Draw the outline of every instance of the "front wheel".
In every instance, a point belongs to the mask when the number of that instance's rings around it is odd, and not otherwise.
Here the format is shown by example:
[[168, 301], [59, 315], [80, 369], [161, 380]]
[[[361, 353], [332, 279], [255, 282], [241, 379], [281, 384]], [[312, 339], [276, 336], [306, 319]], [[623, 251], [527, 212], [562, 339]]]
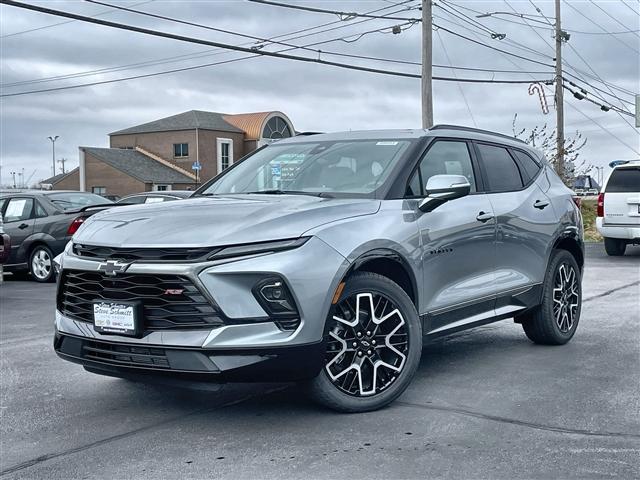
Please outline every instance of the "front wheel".
[[422, 330], [416, 309], [409, 297], [396, 283], [378, 274], [363, 272], [354, 275], [348, 279], [340, 297], [330, 313], [325, 363], [319, 375], [308, 384], [313, 399], [325, 406], [343, 412], [363, 412], [379, 409], [395, 400], [408, 386], [419, 364], [422, 348]]
[[524, 331], [528, 338], [537, 344], [554, 345], [561, 345], [567, 343], [574, 335], [578, 325], [581, 311], [582, 292], [581, 287], [581, 273], [575, 258], [567, 250], [556, 250], [551, 257], [543, 286], [542, 304], [526, 318], [521, 319]]
[[604, 238], [604, 242], [606, 253], [610, 256], [620, 256], [624, 255], [626, 248], [626, 242], [627, 241], [613, 238]]

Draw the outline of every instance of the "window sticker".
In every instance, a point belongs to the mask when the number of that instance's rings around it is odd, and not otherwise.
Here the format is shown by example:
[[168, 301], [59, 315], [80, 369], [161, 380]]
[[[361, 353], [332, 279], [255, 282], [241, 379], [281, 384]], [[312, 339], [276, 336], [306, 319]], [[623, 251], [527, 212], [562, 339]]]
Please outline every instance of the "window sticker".
[[396, 141], [380, 141], [376, 143], [376, 145], [381, 146], [394, 146], [398, 144], [398, 142]]
[[12, 199], [9, 203], [5, 212], [5, 218], [21, 218], [23, 215], [27, 201], [27, 199]]

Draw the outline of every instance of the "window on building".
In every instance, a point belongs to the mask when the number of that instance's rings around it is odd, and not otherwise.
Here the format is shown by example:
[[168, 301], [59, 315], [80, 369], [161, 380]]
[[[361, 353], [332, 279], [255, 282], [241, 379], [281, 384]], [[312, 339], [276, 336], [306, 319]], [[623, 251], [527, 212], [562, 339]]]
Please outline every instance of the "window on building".
[[189, 155], [188, 147], [188, 143], [178, 143], [174, 144], [174, 156], [175, 158], [188, 157]]
[[523, 182], [520, 173], [519, 168], [514, 160], [505, 148], [490, 145], [478, 144], [478, 150], [482, 158], [487, 175], [488, 185], [489, 192], [498, 192], [518, 190], [523, 187]]
[[218, 173], [222, 172], [232, 165], [233, 161], [233, 143], [231, 139], [217, 138], [217, 159]]
[[154, 184], [153, 187], [153, 191], [165, 191], [170, 190], [170, 185], [166, 184]]
[[107, 193], [107, 191], [106, 187], [102, 186], [93, 186], [91, 192], [92, 190], [92, 193], [100, 195], [103, 195]]
[[262, 137], [265, 139], [278, 139], [291, 137], [292, 135], [291, 131], [286, 121], [282, 118], [278, 116], [274, 116], [268, 120], [264, 128]]

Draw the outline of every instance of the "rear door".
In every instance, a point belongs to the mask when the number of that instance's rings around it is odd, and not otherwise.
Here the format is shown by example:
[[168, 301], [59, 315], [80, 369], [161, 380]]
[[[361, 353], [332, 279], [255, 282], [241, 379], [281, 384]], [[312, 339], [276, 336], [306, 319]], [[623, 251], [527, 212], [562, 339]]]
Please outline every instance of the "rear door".
[[3, 223], [4, 231], [11, 237], [11, 252], [6, 264], [10, 265], [26, 263], [28, 260], [26, 257], [26, 250], [23, 245], [24, 240], [28, 238], [33, 233], [35, 224], [34, 211], [34, 200], [30, 197], [10, 197], [2, 206]]
[[613, 225], [636, 226], [640, 225], [640, 165], [636, 166], [623, 166], [615, 168], [609, 178], [605, 187], [604, 202], [604, 223], [607, 225]]
[[503, 145], [479, 142], [475, 142], [476, 151], [480, 157], [487, 193], [496, 217], [497, 228], [495, 260], [496, 264], [496, 290], [498, 297], [496, 308], [498, 314], [505, 313], [506, 303], [518, 304], [520, 299], [514, 299], [520, 292], [540, 284], [543, 280], [546, 268], [548, 247], [554, 236], [557, 226], [557, 219], [550, 201], [537, 182], [540, 177], [542, 166], [523, 150], [508, 148]]

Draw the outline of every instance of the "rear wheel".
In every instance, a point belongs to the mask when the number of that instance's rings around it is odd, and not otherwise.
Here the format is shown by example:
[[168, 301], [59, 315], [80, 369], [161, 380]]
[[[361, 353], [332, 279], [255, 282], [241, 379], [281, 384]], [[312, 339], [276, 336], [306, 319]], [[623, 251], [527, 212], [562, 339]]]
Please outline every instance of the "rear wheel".
[[626, 248], [627, 244], [625, 240], [610, 238], [604, 238], [604, 242], [606, 253], [610, 256], [620, 256], [624, 255]]
[[387, 278], [374, 273], [362, 272], [349, 278], [340, 298], [330, 313], [327, 347], [324, 366], [320, 374], [309, 383], [309, 390], [314, 399], [327, 407], [344, 412], [361, 412], [379, 409], [393, 401], [407, 388], [418, 366], [422, 348], [422, 332], [417, 312], [411, 300], [399, 286]]
[[31, 275], [34, 280], [38, 282], [48, 282], [53, 281], [54, 277], [53, 256], [51, 251], [46, 245], [37, 245], [32, 251], [30, 256], [29, 269]]
[[556, 250], [552, 256], [547, 270], [543, 287], [543, 295], [542, 304], [525, 318], [521, 319], [523, 328], [527, 337], [535, 343], [549, 345], [559, 345], [567, 343], [574, 336], [580, 317], [582, 296], [581, 291], [581, 276], [579, 267], [574, 257], [566, 250]]

